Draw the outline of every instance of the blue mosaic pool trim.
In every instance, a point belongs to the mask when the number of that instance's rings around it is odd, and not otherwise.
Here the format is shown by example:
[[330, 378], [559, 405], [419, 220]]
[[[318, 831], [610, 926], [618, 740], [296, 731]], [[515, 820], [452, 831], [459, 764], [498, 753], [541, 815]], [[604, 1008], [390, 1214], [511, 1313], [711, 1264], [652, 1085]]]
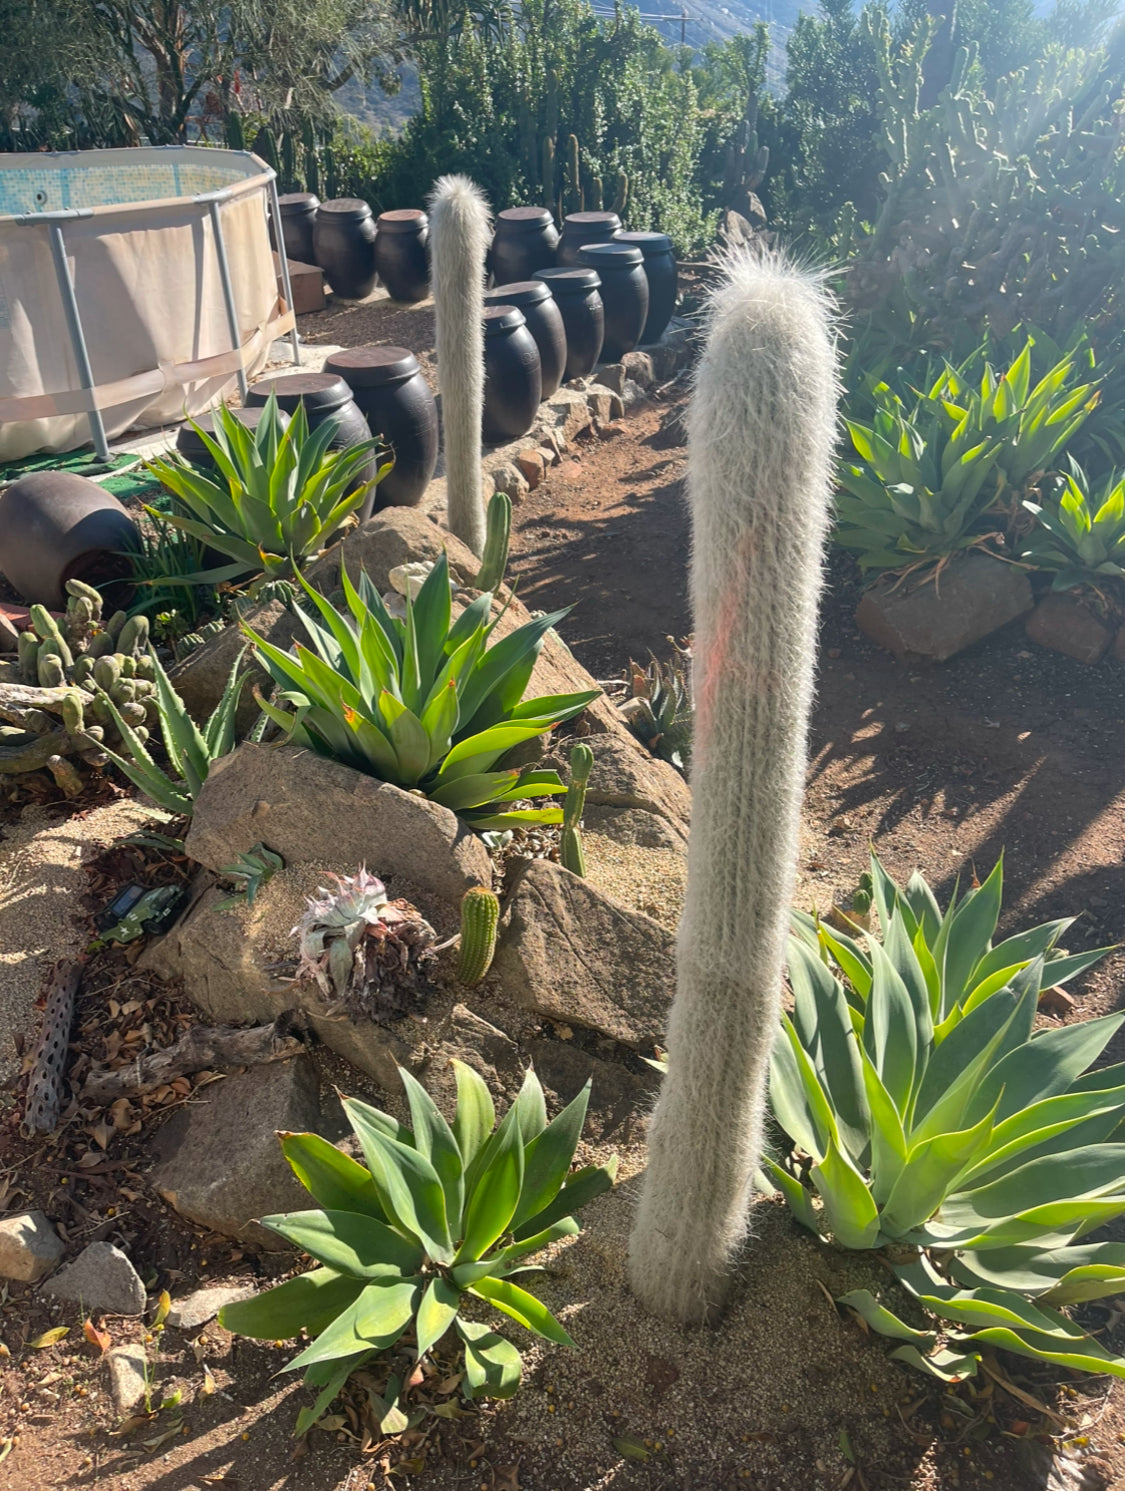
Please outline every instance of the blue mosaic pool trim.
[[221, 162], [145, 161], [138, 152], [137, 164], [99, 165], [76, 154], [73, 164], [40, 167], [31, 163], [36, 157], [28, 155], [28, 166], [0, 168], [0, 217], [186, 197], [227, 187], [245, 179], [251, 173], [245, 169], [235, 170]]

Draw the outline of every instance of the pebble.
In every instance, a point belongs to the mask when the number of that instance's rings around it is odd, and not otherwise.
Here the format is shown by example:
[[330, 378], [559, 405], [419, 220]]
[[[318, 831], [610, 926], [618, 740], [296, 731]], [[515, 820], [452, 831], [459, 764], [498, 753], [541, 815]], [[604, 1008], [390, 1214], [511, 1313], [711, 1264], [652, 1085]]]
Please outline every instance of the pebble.
[[123, 1417], [144, 1400], [147, 1390], [147, 1361], [144, 1347], [136, 1342], [109, 1349], [104, 1358], [109, 1376], [111, 1394], [117, 1414]]
[[181, 1300], [173, 1302], [167, 1318], [167, 1325], [189, 1331], [197, 1329], [215, 1317], [223, 1306], [252, 1297], [257, 1291], [253, 1285], [237, 1286], [213, 1286], [198, 1290]]
[[141, 1315], [146, 1307], [146, 1292], [143, 1284], [126, 1254], [114, 1245], [106, 1242], [95, 1242], [88, 1245], [78, 1257], [43, 1285], [45, 1292], [62, 1299], [75, 1301], [88, 1311], [100, 1311], [120, 1315]]
[[65, 1251], [64, 1245], [44, 1212], [36, 1210], [18, 1214], [0, 1221], [0, 1276], [24, 1283], [37, 1283], [52, 1271], [60, 1261]]

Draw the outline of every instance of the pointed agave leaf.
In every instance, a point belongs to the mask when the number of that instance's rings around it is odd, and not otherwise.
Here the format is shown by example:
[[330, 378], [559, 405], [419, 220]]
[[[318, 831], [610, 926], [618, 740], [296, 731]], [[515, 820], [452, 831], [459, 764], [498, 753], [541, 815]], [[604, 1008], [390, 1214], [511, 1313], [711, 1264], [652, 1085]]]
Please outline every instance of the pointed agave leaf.
[[[564, 1218], [521, 1242], [515, 1242], [504, 1248], [497, 1258], [498, 1268], [492, 1271], [501, 1273], [510, 1265], [522, 1258], [540, 1251], [554, 1242], [566, 1237], [579, 1235], [581, 1228], [576, 1219], [571, 1217]], [[455, 1279], [459, 1271], [454, 1269]], [[487, 1275], [481, 1273], [478, 1278]]]
[[576, 1096], [544, 1129], [525, 1144], [523, 1181], [518, 1205], [512, 1219], [513, 1228], [518, 1227], [529, 1218], [538, 1215], [557, 1195], [568, 1175], [584, 1124], [592, 1082], [591, 1078]]
[[257, 1339], [278, 1340], [294, 1337], [303, 1329], [315, 1335], [355, 1302], [364, 1287], [363, 1281], [348, 1277], [328, 1268], [321, 1267], [288, 1280], [251, 1298], [223, 1306], [219, 1313], [219, 1322], [225, 1329]]
[[357, 1212], [382, 1221], [386, 1219], [369, 1172], [355, 1160], [315, 1133], [280, 1133], [279, 1140], [283, 1154], [299, 1180], [321, 1207], [330, 1210]]
[[901, 1117], [869, 1057], [863, 1052], [863, 1074], [868, 1105], [871, 1116], [871, 1137], [870, 1168], [872, 1195], [878, 1206], [884, 1205], [906, 1166], [908, 1147]]
[[826, 1152], [828, 1140], [834, 1129], [835, 1121], [809, 1058], [802, 1048], [791, 1021], [783, 1012], [780, 1029], [776, 1033], [771, 1053], [769, 1099], [777, 1122], [793, 1142], [815, 1158], [819, 1158]]
[[361, 1279], [399, 1278], [416, 1272], [425, 1261], [422, 1249], [373, 1217], [346, 1211], [307, 1211], [263, 1217], [261, 1223], [323, 1264], [339, 1272]]
[[865, 1180], [841, 1151], [831, 1136], [824, 1160], [812, 1167], [811, 1175], [823, 1202], [826, 1215], [832, 1232], [843, 1247], [865, 1249], [877, 1246], [880, 1227], [879, 1213]]
[[794, 995], [793, 1024], [804, 1050], [811, 1055], [822, 1085], [829, 1096], [836, 1118], [841, 1140], [848, 1152], [858, 1161], [866, 1150], [870, 1118], [865, 1092], [860, 1051], [842, 987], [822, 961], [801, 942], [790, 937], [788, 955], [789, 976]]
[[901, 1237], [925, 1221], [935, 1212], [958, 1175], [985, 1151], [992, 1133], [993, 1117], [991, 1112], [971, 1128], [955, 1133], [939, 1135], [911, 1147], [902, 1170], [881, 1211], [881, 1228], [889, 1237]]
[[808, 1191], [805, 1186], [769, 1156], [762, 1155], [761, 1164], [766, 1181], [772, 1181], [783, 1196], [788, 1207], [796, 1219], [815, 1235], [820, 1236], [821, 1231]]
[[516, 1241], [523, 1241], [550, 1226], [564, 1217], [577, 1214], [598, 1196], [612, 1187], [617, 1172], [618, 1160], [616, 1154], [603, 1165], [589, 1165], [572, 1173], [553, 1201], [541, 1211], [513, 1228], [513, 1236]]
[[520, 1091], [515, 1101], [523, 1143], [527, 1145], [545, 1130], [547, 1124], [546, 1105], [542, 1087], [532, 1065], [526, 1070]]
[[980, 1361], [979, 1354], [959, 1352], [944, 1348], [930, 1354], [922, 1354], [914, 1344], [908, 1343], [890, 1352], [891, 1359], [899, 1360], [947, 1384], [955, 1384], [976, 1375]]
[[455, 1058], [452, 1063], [457, 1087], [457, 1105], [452, 1131], [459, 1147], [464, 1165], [468, 1166], [492, 1132], [495, 1122], [495, 1108], [486, 1084], [476, 1071]]
[[320, 1386], [321, 1390], [317, 1395], [312, 1408], [302, 1407], [299, 1412], [294, 1433], [297, 1438], [303, 1436], [322, 1418], [352, 1373], [360, 1368], [374, 1353], [374, 1349], [367, 1349], [331, 1362], [316, 1364], [307, 1371], [304, 1381], [307, 1386]]
[[1003, 880], [1003, 855], [983, 884], [964, 898], [952, 919], [945, 951], [943, 982], [947, 1007], [960, 1002], [966, 992], [972, 972], [988, 949], [999, 917]]
[[430, 1282], [418, 1307], [416, 1319], [417, 1355], [420, 1360], [441, 1338], [457, 1316], [460, 1300], [460, 1292], [441, 1277], [435, 1277]]
[[514, 1103], [492, 1141], [480, 1154], [485, 1159], [477, 1175], [473, 1177], [465, 1211], [464, 1236], [455, 1258], [456, 1263], [479, 1260], [510, 1227], [518, 1204], [524, 1177], [524, 1149], [517, 1109]]
[[509, 1280], [490, 1277], [480, 1281], [469, 1289], [471, 1293], [487, 1301], [530, 1331], [557, 1344], [575, 1346], [574, 1341], [548, 1309], [533, 1296]]
[[394, 1345], [412, 1320], [423, 1282], [418, 1277], [409, 1279], [379, 1280], [366, 1284], [352, 1305], [339, 1314], [304, 1351], [287, 1364], [285, 1371], [302, 1370], [317, 1363], [330, 1361], [375, 1346], [382, 1349]]
[[957, 1023], [931, 1057], [915, 1103], [912, 1119], [912, 1137], [917, 1141], [965, 1127], [995, 1103], [995, 1091], [987, 1102], [982, 1099], [982, 1087], [1008, 1048], [1018, 1048], [1033, 1020], [1038, 1001], [1032, 990], [1021, 996], [1010, 990], [1001, 991]]
[[873, 968], [872, 986], [866, 1007], [863, 1044], [899, 1112], [907, 1111], [917, 1072], [918, 1033], [911, 996], [880, 943], [873, 941], [871, 945]]
[[482, 1325], [457, 1316], [456, 1326], [465, 1346], [466, 1379], [471, 1397], [509, 1398], [516, 1392], [520, 1384], [522, 1365], [519, 1352], [511, 1343]]
[[1039, 1033], [1029, 1041], [1010, 1052], [990, 1070], [976, 1098], [977, 1108], [1001, 1095], [997, 1119], [1004, 1119], [1035, 1102], [1066, 1091], [1074, 1080], [1096, 1061], [1125, 1018], [1125, 1014], [1118, 1013]]
[[[353, 1121], [381, 1204], [388, 1217], [420, 1243], [434, 1260], [445, 1265], [453, 1261], [453, 1246], [449, 1231], [444, 1192], [437, 1172], [427, 1159], [410, 1146], [377, 1131], [371, 1124]], [[353, 1099], [344, 1103], [350, 1120]]]
[[1003, 1327], [992, 1327], [972, 1331], [971, 1339], [1038, 1360], [1080, 1371], [1108, 1374], [1120, 1378], [1125, 1378], [1125, 1359], [1114, 1356], [1091, 1337], [1086, 1336], [1072, 1348], [1060, 1348], [1060, 1344], [1052, 1337], [1029, 1331], [1018, 1331]]
[[411, 1130], [380, 1110], [358, 1099], [341, 1097], [341, 1103], [355, 1136], [363, 1144], [363, 1129], [368, 1129], [407, 1145], [413, 1145], [413, 1136]]
[[462, 1156], [457, 1140], [439, 1109], [422, 1086], [401, 1066], [398, 1073], [406, 1091], [412, 1119], [414, 1148], [429, 1160], [440, 1179], [445, 1196], [446, 1212], [452, 1230], [459, 1225], [464, 1202], [464, 1177]]
[[876, 1333], [893, 1338], [910, 1341], [928, 1350], [937, 1343], [936, 1332], [920, 1330], [908, 1325], [891, 1311], [877, 1301], [869, 1290], [857, 1289], [836, 1298], [836, 1304], [854, 1310]]
[[1091, 1288], [1115, 1278], [1125, 1279], [1125, 1243], [1104, 1242], [1047, 1249], [1025, 1245], [979, 1251], [962, 1251], [950, 1258], [949, 1269], [957, 1281], [968, 1286], [991, 1285], [1010, 1288], [1057, 1305], [1067, 1304], [1120, 1292], [1122, 1285], [1092, 1293], [1069, 1294], [1063, 1286], [1088, 1284]]

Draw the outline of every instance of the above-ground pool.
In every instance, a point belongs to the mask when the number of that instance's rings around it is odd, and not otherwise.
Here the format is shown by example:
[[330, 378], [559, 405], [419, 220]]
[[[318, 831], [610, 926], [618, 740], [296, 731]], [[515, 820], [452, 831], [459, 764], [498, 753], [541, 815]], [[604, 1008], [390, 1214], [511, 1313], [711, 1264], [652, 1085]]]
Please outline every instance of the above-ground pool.
[[295, 325], [287, 297], [279, 296], [267, 225], [267, 208], [277, 205], [274, 173], [253, 154], [202, 147], [167, 147], [0, 156], [0, 460], [14, 460], [36, 451], [66, 451], [92, 441], [104, 456], [107, 440], [134, 426], [149, 427], [203, 412], [237, 380], [242, 384], [266, 363], [272, 341]]

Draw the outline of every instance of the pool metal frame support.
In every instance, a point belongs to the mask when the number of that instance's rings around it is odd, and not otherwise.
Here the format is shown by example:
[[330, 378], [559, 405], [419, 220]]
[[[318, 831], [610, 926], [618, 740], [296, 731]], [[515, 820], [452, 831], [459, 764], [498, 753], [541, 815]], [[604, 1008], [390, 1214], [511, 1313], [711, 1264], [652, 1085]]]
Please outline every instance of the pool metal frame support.
[[[276, 174], [270, 167], [269, 180], [270, 209], [274, 226], [277, 252], [286, 304], [290, 313], [294, 313], [294, 306], [288, 259], [285, 251]], [[294, 318], [294, 324], [290, 333], [290, 343], [292, 351], [293, 364], [299, 367], [301, 362], [299, 337]]]
[[52, 253], [59, 289], [81, 385], [90, 394], [91, 406], [87, 415], [93, 444], [98, 457], [108, 463], [111, 453], [101, 412], [96, 403], [95, 385], [88, 350], [67, 253], [63, 227], [63, 222], [93, 216], [92, 210], [87, 208], [19, 216], [12, 220], [20, 226], [48, 224]]
[[244, 405], [248, 395], [249, 385], [243, 360], [240, 329], [224, 236], [221, 213], [222, 203], [231, 195], [227, 189], [216, 192], [201, 194], [194, 199], [208, 206], [212, 224], [216, 255], [231, 341], [231, 348], [240, 356], [236, 374], [241, 395]]

